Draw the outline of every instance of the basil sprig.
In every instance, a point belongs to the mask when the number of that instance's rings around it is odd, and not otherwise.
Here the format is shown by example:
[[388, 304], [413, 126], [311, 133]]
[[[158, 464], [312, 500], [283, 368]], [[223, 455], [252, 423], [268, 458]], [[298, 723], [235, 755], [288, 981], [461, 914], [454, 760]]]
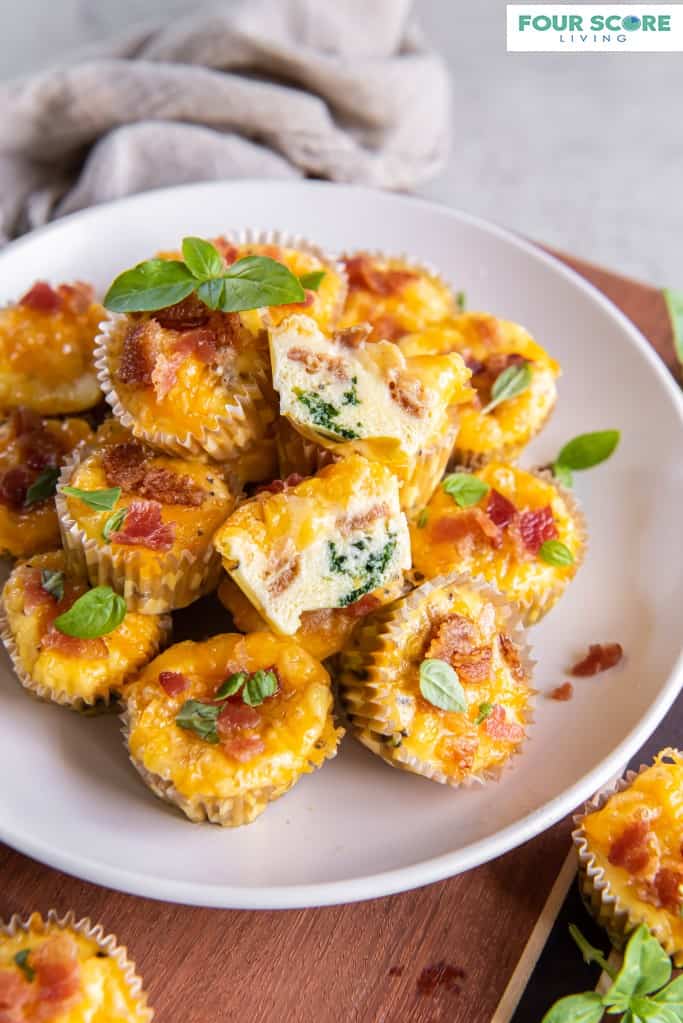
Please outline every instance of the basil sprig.
[[467, 300], [465, 291], [461, 290], [456, 293], [455, 300], [458, 313], [462, 314], [465, 312]]
[[116, 487], [108, 489], [85, 490], [69, 486], [63, 486], [60, 491], [68, 496], [76, 498], [82, 501], [91, 508], [97, 511], [111, 511], [121, 495], [121, 487]]
[[301, 302], [305, 300], [305, 292], [301, 282], [284, 264], [265, 256], [249, 255], [226, 267], [217, 249], [208, 241], [195, 237], [186, 237], [182, 244], [183, 260], [150, 259], [119, 275], [111, 285], [104, 299], [105, 308], [120, 313], [157, 310], [178, 303], [194, 292], [208, 308], [229, 312]]
[[540, 558], [547, 563], [554, 566], [566, 566], [574, 563], [574, 559], [573, 554], [565, 544], [558, 540], [548, 540], [541, 545], [538, 553]]
[[641, 925], [632, 933], [625, 950], [622, 967], [618, 972], [612, 968], [603, 954], [585, 939], [576, 926], [572, 925], [569, 929], [572, 937], [579, 947], [586, 963], [594, 962], [611, 978], [612, 983], [603, 995], [594, 990], [567, 996], [556, 1002], [543, 1017], [542, 1023], [599, 1023], [606, 1011], [608, 1015], [622, 1014], [623, 1023], [683, 1023], [683, 975], [670, 982], [672, 968], [670, 959], [645, 925]]
[[444, 492], [450, 495], [459, 507], [464, 508], [475, 505], [489, 492], [490, 488], [488, 484], [470, 473], [464, 473], [460, 472], [447, 475], [442, 482], [442, 488]]
[[508, 367], [499, 374], [494, 382], [491, 392], [491, 401], [481, 410], [483, 414], [487, 414], [503, 402], [518, 396], [529, 387], [532, 379], [532, 371], [531, 364], [525, 361]]
[[463, 712], [467, 710], [467, 703], [462, 685], [456, 672], [451, 665], [440, 659], [426, 659], [421, 663], [419, 671], [419, 684], [421, 695], [432, 705], [445, 711], [458, 712]]
[[35, 978], [35, 971], [28, 962], [28, 958], [32, 950], [27, 948], [19, 951], [14, 955], [14, 962], [25, 975], [28, 981], [32, 983]]
[[93, 639], [109, 634], [121, 624], [126, 614], [127, 609], [125, 600], [108, 586], [98, 586], [81, 595], [68, 610], [54, 620], [54, 626], [65, 635], [85, 639]]
[[562, 484], [568, 487], [572, 486], [572, 472], [585, 470], [593, 467], [601, 463], [610, 457], [617, 447], [620, 439], [620, 432], [613, 429], [582, 434], [577, 436], [568, 442], [560, 451], [552, 465], [553, 474]]
[[278, 687], [277, 676], [271, 671], [258, 670], [249, 677], [244, 686], [242, 695], [244, 702], [253, 707], [259, 705], [267, 698], [274, 695]]
[[121, 529], [129, 509], [125, 507], [113, 512], [106, 520], [103, 527], [102, 532], [103, 539], [108, 542], [111, 538], [112, 533], [116, 532]]
[[217, 720], [222, 709], [221, 705], [210, 704], [193, 699], [185, 702], [180, 709], [175, 719], [176, 724], [181, 728], [193, 731], [201, 738], [210, 743], [217, 744], [219, 740], [217, 729]]
[[260, 669], [251, 674], [245, 671], [234, 672], [217, 689], [212, 704], [192, 699], [185, 702], [176, 716], [176, 724], [183, 729], [194, 731], [198, 736], [208, 742], [215, 744], [219, 741], [217, 722], [223, 708], [222, 703], [241, 690], [243, 702], [253, 707], [258, 706], [267, 698], [275, 694], [278, 688], [278, 680], [274, 671]]
[[476, 716], [475, 723], [477, 726], [481, 724], [490, 716], [493, 711], [493, 704], [489, 702], [483, 702], [479, 704], [477, 718]]
[[53, 596], [58, 601], [62, 599], [64, 594], [64, 571], [55, 571], [44, 568], [41, 572], [41, 588], [46, 592]]
[[23, 506], [28, 507], [52, 497], [56, 492], [56, 486], [60, 471], [58, 467], [46, 467], [30, 486], [27, 490]]
[[326, 271], [320, 270], [309, 272], [300, 276], [299, 280], [303, 288], [307, 290], [316, 291], [318, 290], [322, 281], [326, 275]]
[[665, 288], [663, 292], [672, 327], [674, 345], [679, 362], [683, 367], [683, 293], [671, 289]]

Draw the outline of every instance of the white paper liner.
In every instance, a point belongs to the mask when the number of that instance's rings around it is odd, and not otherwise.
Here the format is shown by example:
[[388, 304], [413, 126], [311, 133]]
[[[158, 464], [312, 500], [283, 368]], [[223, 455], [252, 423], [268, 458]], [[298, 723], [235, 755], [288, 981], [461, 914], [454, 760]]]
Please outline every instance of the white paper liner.
[[603, 808], [612, 795], [627, 790], [639, 775], [650, 768], [652, 764], [642, 764], [637, 771], [630, 770], [615, 782], [602, 789], [587, 802], [579, 813], [573, 816], [575, 827], [572, 833], [572, 840], [577, 853], [579, 864], [578, 882], [582, 898], [588, 909], [600, 925], [604, 927], [616, 948], [623, 947], [631, 931], [641, 924], [645, 924], [670, 957], [676, 956], [676, 965], [680, 967], [683, 954], [683, 946], [678, 946], [664, 927], [654, 927], [648, 924], [644, 913], [640, 915], [636, 906], [628, 907], [612, 889], [604, 868], [598, 864], [589, 844], [589, 840], [583, 827], [583, 820], [590, 814]]
[[[61, 470], [55, 499], [62, 541], [70, 570], [87, 577], [92, 586], [107, 585], [125, 598], [129, 610], [149, 614], [158, 614], [184, 607], [216, 588], [221, 572], [221, 559], [211, 543], [211, 533], [207, 532], [205, 550], [198, 557], [185, 548], [178, 557], [173, 551], [160, 552], [141, 551], [134, 548], [114, 551], [113, 546], [87, 536], [70, 514], [67, 500], [60, 489], [69, 483], [78, 464], [96, 449], [96, 444], [81, 445], [67, 460]], [[158, 568], [151, 575], [149, 555], [154, 555]]]
[[122, 973], [124, 981], [130, 994], [138, 1002], [138, 1014], [145, 1023], [151, 1023], [154, 1017], [154, 1011], [148, 1004], [141, 977], [136, 972], [135, 963], [129, 959], [126, 947], [119, 944], [116, 936], [106, 933], [102, 924], [93, 924], [88, 916], [78, 919], [72, 909], [61, 915], [54, 909], [50, 909], [45, 919], [37, 912], [26, 918], [22, 918], [19, 914], [15, 914], [6, 922], [0, 920], [0, 934], [12, 938], [22, 933], [41, 932], [47, 933], [53, 929], [73, 931], [96, 943], [99, 949], [116, 962]]
[[[374, 612], [359, 623], [356, 635], [358, 646], [351, 651], [347, 649], [340, 654], [338, 682], [341, 701], [355, 738], [390, 765], [455, 788], [498, 780], [511, 758], [521, 753], [523, 742], [518, 744], [504, 763], [458, 779], [448, 775], [433, 763], [426, 762], [406, 752], [402, 745], [394, 747], [389, 739], [402, 729], [400, 722], [392, 717], [393, 685], [394, 680], [390, 665], [382, 665], [384, 647], [396, 650], [401, 649], [401, 633], [413, 610], [435, 590], [451, 586], [475, 590], [494, 605], [498, 613], [506, 612], [505, 630], [516, 646], [525, 676], [530, 682], [535, 664], [522, 627], [518, 609], [489, 584], [479, 577], [474, 578], [455, 573], [425, 582], [400, 601]], [[523, 722], [525, 728], [533, 722], [532, 699], [536, 692], [529, 686]], [[365, 680], [353, 673], [364, 667]], [[357, 657], [364, 658], [362, 665], [357, 663]]]

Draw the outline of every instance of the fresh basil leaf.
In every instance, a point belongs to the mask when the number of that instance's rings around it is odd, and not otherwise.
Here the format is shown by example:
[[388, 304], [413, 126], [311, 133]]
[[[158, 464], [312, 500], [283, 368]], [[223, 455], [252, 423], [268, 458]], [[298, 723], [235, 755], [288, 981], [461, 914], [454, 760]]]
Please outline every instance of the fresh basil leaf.
[[246, 683], [249, 677], [247, 672], [242, 671], [231, 674], [218, 688], [214, 698], [221, 700], [226, 699], [238, 692], [241, 687]]
[[41, 588], [54, 597], [58, 601], [62, 599], [64, 594], [64, 571], [43, 569], [41, 572]]
[[219, 741], [216, 724], [222, 708], [217, 705], [204, 703], [197, 700], [188, 700], [182, 706], [176, 716], [175, 721], [178, 727], [195, 732], [201, 738], [210, 743], [215, 744]]
[[658, 1003], [665, 1004], [673, 1008], [683, 1017], [683, 975], [679, 975], [669, 984], [652, 997]]
[[180, 302], [195, 290], [196, 280], [183, 262], [174, 260], [152, 259], [141, 263], [119, 275], [111, 285], [104, 299], [104, 307], [111, 311], [122, 313], [138, 311], [154, 311]]
[[641, 925], [632, 933], [625, 950], [623, 964], [615, 979], [614, 983], [604, 997], [604, 1005], [626, 1007], [629, 1000], [636, 996], [647, 995], [666, 985], [670, 979], [672, 970], [671, 961], [657, 940], [650, 933], [645, 925]]
[[672, 327], [675, 350], [680, 364], [683, 366], [683, 293], [670, 289], [663, 289], [663, 293], [666, 303]]
[[258, 706], [267, 698], [275, 694], [278, 688], [278, 682], [277, 677], [273, 671], [267, 670], [257, 670], [249, 678], [244, 687], [242, 695], [244, 702], [252, 706]]
[[565, 544], [557, 540], [548, 540], [543, 543], [538, 552], [539, 557], [545, 562], [554, 566], [566, 566], [572, 564], [574, 560], [573, 554]]
[[299, 281], [302, 287], [305, 289], [313, 291], [317, 291], [322, 281], [326, 275], [326, 271], [321, 270], [317, 271], [314, 271], [304, 274], [299, 277]]
[[65, 635], [86, 639], [98, 638], [114, 631], [121, 623], [125, 617], [127, 608], [124, 598], [117, 594], [109, 586], [98, 586], [86, 592], [75, 601], [71, 608], [55, 619], [54, 626]]
[[224, 278], [214, 278], [201, 283], [197, 289], [197, 294], [201, 301], [211, 309], [216, 310], [222, 308], [226, 284]]
[[478, 713], [474, 723], [478, 726], [483, 723], [491, 714], [493, 710], [493, 704], [489, 702], [483, 702], [479, 704]]
[[63, 494], [79, 499], [91, 508], [98, 511], [111, 511], [121, 495], [121, 487], [116, 487], [109, 489], [102, 489], [90, 491], [68, 486], [65, 486], [60, 489]]
[[24, 502], [24, 507], [29, 507], [34, 504], [48, 499], [56, 494], [56, 486], [60, 471], [58, 467], [49, 467], [44, 469], [27, 490]]
[[600, 966], [603, 971], [607, 973], [610, 977], [614, 978], [616, 974], [601, 951], [589, 943], [575, 924], [570, 924], [568, 929], [571, 937], [578, 947], [581, 953], [584, 962], [588, 965], [593, 962]]
[[555, 1003], [544, 1016], [541, 1023], [599, 1023], [603, 1016], [604, 1008], [601, 996], [595, 990], [583, 993], [566, 996]]
[[22, 949], [14, 955], [14, 962], [22, 971], [25, 975], [28, 981], [31, 982], [35, 979], [35, 971], [28, 962], [28, 958], [31, 952], [31, 949]]
[[565, 487], [569, 489], [572, 487], [573, 483], [572, 471], [568, 466], [564, 465], [558, 461], [555, 461], [552, 466], [552, 471], [555, 478]]
[[419, 680], [420, 692], [425, 699], [434, 706], [446, 711], [457, 712], [464, 712], [468, 709], [464, 691], [457, 674], [451, 665], [444, 661], [437, 659], [426, 659], [421, 663], [419, 671]]
[[238, 311], [305, 301], [305, 292], [296, 276], [283, 264], [268, 257], [252, 255], [238, 260], [224, 271], [223, 278], [226, 283], [218, 308], [225, 312]]
[[490, 490], [489, 485], [470, 473], [453, 473], [446, 476], [442, 482], [442, 490], [451, 496], [458, 506], [463, 508], [472, 506], [478, 503]]
[[221, 276], [226, 269], [224, 261], [217, 249], [209, 242], [201, 238], [190, 236], [183, 239], [182, 244], [182, 252], [184, 263], [194, 277], [202, 281], [208, 278]]
[[455, 300], [457, 309], [460, 314], [464, 313], [466, 308], [466, 292], [461, 290], [456, 293]]
[[425, 507], [420, 513], [417, 520], [417, 528], [421, 529], [425, 528], [428, 522], [429, 516], [428, 510]]
[[112, 534], [120, 530], [125, 520], [128, 510], [129, 509], [124, 507], [112, 513], [105, 522], [102, 532], [103, 539], [108, 542], [111, 538]]
[[617, 430], [605, 430], [579, 435], [564, 445], [557, 457], [555, 464], [570, 470], [585, 470], [601, 463], [610, 457], [618, 445], [621, 433]]
[[659, 1003], [651, 998], [647, 997], [633, 997], [629, 1006], [635, 1020], [642, 1021], [645, 1023], [681, 1023], [681, 1017], [678, 1012], [674, 1007]]
[[487, 414], [503, 402], [518, 396], [529, 387], [532, 379], [532, 370], [530, 362], [524, 362], [519, 364], [511, 365], [500, 373], [494, 382], [491, 392], [491, 401], [481, 410], [483, 414]]

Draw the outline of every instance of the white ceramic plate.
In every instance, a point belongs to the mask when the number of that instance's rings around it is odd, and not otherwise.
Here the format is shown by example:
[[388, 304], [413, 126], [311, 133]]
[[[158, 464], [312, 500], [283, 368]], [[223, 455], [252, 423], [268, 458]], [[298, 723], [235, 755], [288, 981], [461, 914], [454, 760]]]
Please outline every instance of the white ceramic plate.
[[[146, 896], [218, 907], [273, 908], [326, 904], [374, 897], [436, 881], [495, 857], [552, 825], [623, 767], [668, 710], [683, 681], [680, 651], [683, 586], [679, 552], [683, 480], [683, 403], [674, 382], [635, 328], [599, 293], [559, 263], [502, 230], [444, 208], [408, 198], [319, 183], [238, 182], [186, 186], [119, 201], [72, 216], [7, 247], [0, 256], [0, 302], [17, 296], [39, 276], [56, 282], [81, 277], [104, 289], [115, 273], [190, 234], [210, 236], [232, 227], [273, 227], [305, 234], [333, 249], [372, 247], [431, 261], [467, 296], [468, 305], [521, 322], [563, 365], [559, 405], [548, 428], [522, 459], [527, 466], [548, 462], [567, 438], [590, 429], [617, 427], [623, 432], [620, 449], [608, 463], [576, 478], [576, 489], [586, 508], [591, 540], [587, 561], [555, 611], [530, 634], [537, 662], [535, 683], [540, 692], [529, 742], [498, 784], [457, 791], [390, 769], [347, 736], [336, 759], [304, 779], [251, 826], [236, 830], [191, 824], [148, 792], [126, 758], [116, 718], [87, 719], [31, 700], [16, 682], [5, 659], [0, 667], [0, 838], [46, 864], [95, 882]], [[626, 663], [607, 674], [577, 682], [573, 701], [560, 704], [542, 695], [566, 677], [566, 667], [594, 641], [623, 643]]]

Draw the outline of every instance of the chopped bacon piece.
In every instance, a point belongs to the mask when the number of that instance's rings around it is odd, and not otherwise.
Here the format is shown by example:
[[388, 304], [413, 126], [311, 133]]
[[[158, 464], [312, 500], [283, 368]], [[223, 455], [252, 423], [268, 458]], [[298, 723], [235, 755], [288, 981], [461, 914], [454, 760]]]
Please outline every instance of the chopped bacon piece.
[[232, 244], [229, 240], [224, 237], [214, 238], [212, 243], [221, 255], [228, 267], [238, 259], [239, 252], [236, 246]]
[[384, 502], [379, 502], [369, 508], [364, 512], [338, 519], [336, 525], [342, 536], [347, 536], [358, 530], [363, 529], [380, 518], [384, 518], [390, 516], [390, 507]]
[[464, 351], [461, 353], [467, 367], [471, 372], [474, 377], [485, 369], [485, 363], [475, 357], [470, 353]]
[[23, 609], [25, 614], [31, 614], [37, 607], [56, 603], [56, 599], [53, 595], [43, 588], [41, 578], [41, 571], [36, 568], [27, 568], [23, 569], [23, 575], [22, 579], [24, 596], [24, 605]]
[[426, 412], [425, 390], [421, 381], [401, 372], [395, 372], [388, 385], [390, 396], [399, 406], [404, 411], [417, 418], [421, 418]]
[[443, 516], [437, 519], [431, 529], [431, 537], [434, 542], [454, 542], [460, 553], [464, 556], [470, 553], [475, 541], [483, 539], [488, 541], [493, 547], [499, 547], [501, 543], [500, 530], [480, 507], [475, 506], [462, 510], [459, 514]]
[[27, 1019], [22, 1008], [34, 998], [34, 989], [32, 984], [18, 971], [10, 969], [0, 969], [0, 1023], [23, 1023]]
[[495, 488], [490, 491], [486, 509], [486, 513], [494, 524], [503, 529], [509, 525], [515, 517], [516, 511], [515, 505], [510, 501]]
[[145, 475], [145, 468], [149, 455], [141, 445], [135, 442], [127, 442], [106, 447], [102, 455], [102, 465], [108, 486], [113, 487], [118, 486], [127, 491], [134, 491]]
[[345, 328], [336, 331], [333, 336], [333, 341], [349, 348], [358, 348], [368, 339], [372, 331], [372, 326], [366, 323], [362, 323]]
[[30, 1019], [40, 1023], [46, 1023], [64, 1016], [82, 999], [81, 982], [81, 971], [77, 946], [73, 938], [66, 934], [58, 934], [51, 937], [32, 951], [29, 957], [29, 965], [35, 970], [38, 989], [38, 1004], [33, 1007]]
[[372, 336], [373, 340], [397, 341], [407, 333], [406, 329], [396, 318], [389, 315], [385, 315], [376, 319], [373, 325]]
[[206, 491], [194, 483], [191, 477], [171, 471], [162, 467], [151, 467], [146, 470], [142, 479], [135, 489], [137, 493], [146, 498], [155, 499], [163, 504], [172, 505], [180, 505], [198, 507], [202, 505], [206, 497]]
[[111, 534], [111, 542], [126, 545], [141, 546], [151, 550], [164, 551], [170, 550], [173, 545], [175, 534], [175, 522], [163, 523], [161, 515], [162, 507], [157, 501], [135, 500], [129, 505], [122, 529]]
[[526, 511], [519, 515], [518, 524], [519, 534], [525, 549], [532, 555], [537, 555], [539, 550], [543, 543], [556, 538], [558, 534], [551, 507], [547, 506], [537, 510]]
[[565, 702], [570, 701], [574, 693], [572, 682], [566, 681], [565, 682], [551, 690], [550, 694], [550, 698], [556, 701]]
[[261, 721], [261, 714], [257, 709], [244, 703], [240, 692], [238, 702], [226, 702], [217, 720], [217, 731], [221, 737], [228, 738], [245, 729], [257, 728]]
[[34, 478], [34, 474], [24, 466], [18, 466], [8, 470], [0, 475], [0, 504], [17, 511], [23, 508], [28, 490]]
[[380, 599], [371, 594], [367, 594], [357, 601], [347, 606], [345, 610], [347, 615], [352, 618], [360, 618], [370, 613], [381, 605]]
[[67, 635], [59, 631], [55, 626], [51, 625], [42, 637], [41, 646], [42, 650], [52, 650], [58, 653], [76, 657], [85, 658], [89, 660], [105, 658], [109, 655], [106, 643], [103, 638], [89, 639], [83, 639]]
[[480, 647], [474, 649], [470, 655], [455, 655], [451, 663], [453, 664], [461, 681], [470, 684], [479, 684], [489, 679], [491, 672], [493, 650], [489, 647]]
[[186, 689], [189, 683], [187, 678], [181, 672], [167, 671], [161, 671], [158, 676], [158, 680], [159, 684], [169, 696], [173, 696], [178, 695]]
[[387, 296], [399, 294], [405, 286], [418, 278], [417, 272], [411, 269], [379, 268], [371, 257], [366, 255], [360, 255], [344, 260], [345, 264], [350, 290], [366, 290], [376, 295]]
[[147, 323], [140, 323], [131, 328], [124, 339], [118, 375], [120, 381], [125, 384], [138, 384], [142, 386], [148, 386], [152, 384], [152, 375], [155, 364], [154, 354], [150, 340]]
[[611, 643], [607, 644], [590, 644], [587, 655], [570, 669], [570, 674], [576, 677], [588, 677], [609, 669], [619, 663], [623, 655], [623, 647], [618, 643]]
[[442, 620], [437, 626], [432, 635], [431, 641], [425, 655], [426, 658], [443, 660], [450, 663], [455, 655], [469, 655], [475, 647], [476, 635], [476, 629], [473, 623], [463, 616], [454, 613]]
[[180, 302], [155, 312], [153, 317], [162, 328], [180, 331], [193, 330], [206, 324], [210, 316], [210, 310], [194, 293]]
[[19, 301], [19, 305], [29, 308], [35, 311], [51, 314], [58, 312], [62, 306], [62, 299], [59, 293], [46, 281], [37, 281], [22, 297]]
[[276, 494], [281, 493], [292, 487], [296, 486], [307, 478], [297, 473], [292, 473], [284, 479], [276, 479], [267, 484], [263, 484], [255, 489], [254, 494], [265, 493], [271, 493]]
[[521, 742], [524, 737], [524, 729], [516, 723], [507, 721], [505, 708], [499, 704], [495, 704], [490, 714], [486, 719], [484, 723], [484, 730], [493, 738], [516, 743]]
[[307, 372], [312, 374], [324, 369], [336, 379], [343, 381], [349, 380], [348, 367], [342, 358], [331, 356], [296, 346], [287, 351], [287, 358], [291, 361], [302, 363]]
[[214, 361], [216, 356], [217, 336], [214, 330], [204, 328], [185, 331], [173, 345], [174, 353], [181, 354], [185, 356], [194, 356], [200, 361], [208, 365]]
[[626, 826], [620, 836], [612, 842], [608, 856], [609, 862], [615, 866], [622, 867], [632, 874], [642, 871], [648, 864], [650, 857], [648, 838], [650, 830], [649, 821], [639, 818]]
[[19, 456], [22, 464], [33, 470], [40, 471], [48, 467], [57, 467], [64, 457], [64, 447], [58, 436], [45, 429], [39, 428], [21, 435], [18, 440]]
[[91, 285], [81, 281], [77, 281], [73, 285], [69, 284], [60, 284], [57, 290], [62, 300], [65, 307], [74, 315], [81, 315], [86, 312], [93, 301], [94, 297], [94, 291]]
[[178, 371], [188, 357], [182, 353], [174, 352], [169, 355], [161, 353], [157, 356], [151, 375], [151, 380], [155, 396], [158, 401], [163, 401], [176, 384], [178, 377]]
[[519, 652], [519, 648], [507, 633], [501, 632], [499, 635], [499, 641], [503, 657], [511, 671], [514, 678], [519, 681], [526, 681], [526, 676]]
[[680, 888], [683, 884], [683, 873], [668, 868], [660, 868], [654, 878], [653, 883], [660, 904], [669, 910], [678, 913], [683, 899]]
[[265, 742], [258, 736], [238, 736], [234, 738], [229, 738], [222, 742], [222, 747], [225, 753], [242, 763], [248, 762], [265, 750]]

